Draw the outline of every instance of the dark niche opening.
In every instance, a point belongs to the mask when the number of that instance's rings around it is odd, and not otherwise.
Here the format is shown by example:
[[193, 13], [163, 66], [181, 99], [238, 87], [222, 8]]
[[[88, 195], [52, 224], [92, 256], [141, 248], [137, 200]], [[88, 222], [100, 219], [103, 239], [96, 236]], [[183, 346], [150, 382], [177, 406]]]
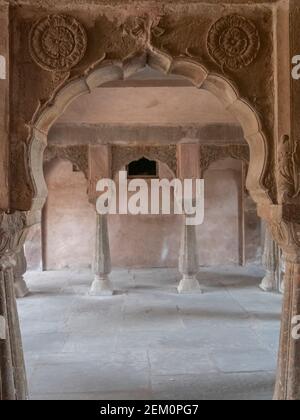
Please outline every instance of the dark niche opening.
[[131, 178], [136, 178], [140, 177], [145, 178], [157, 178], [158, 176], [158, 166], [156, 161], [152, 161], [145, 158], [135, 161], [131, 162], [127, 167], [128, 177]]
[[77, 164], [73, 164], [72, 171], [76, 173], [81, 172], [81, 171], [78, 165]]

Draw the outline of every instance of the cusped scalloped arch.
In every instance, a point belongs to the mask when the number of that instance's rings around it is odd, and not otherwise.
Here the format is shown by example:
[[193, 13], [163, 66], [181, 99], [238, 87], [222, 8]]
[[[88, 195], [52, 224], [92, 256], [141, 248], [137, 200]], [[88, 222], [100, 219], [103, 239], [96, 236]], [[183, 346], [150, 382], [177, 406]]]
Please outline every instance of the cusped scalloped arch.
[[256, 203], [271, 202], [268, 192], [264, 186], [262, 181], [264, 177], [268, 155], [267, 141], [262, 129], [260, 121], [256, 112], [252, 106], [240, 96], [236, 87], [223, 76], [216, 74], [209, 73], [204, 66], [188, 58], [180, 58], [174, 59], [170, 56], [160, 51], [149, 49], [122, 62], [118, 61], [103, 61], [84, 73], [83, 75], [65, 83], [53, 96], [36, 114], [33, 121], [29, 152], [29, 160], [28, 164], [34, 189], [34, 197], [31, 210], [39, 210], [43, 205], [47, 196], [47, 190], [43, 173], [43, 155], [47, 142], [47, 136], [50, 128], [73, 100], [82, 95], [86, 94], [108, 82], [125, 79], [142, 69], [147, 65], [165, 74], [174, 74], [182, 76], [190, 81], [199, 89], [204, 89], [215, 95], [224, 105], [227, 110], [233, 114], [243, 129], [245, 138], [250, 147], [250, 162], [247, 180], [247, 187]]

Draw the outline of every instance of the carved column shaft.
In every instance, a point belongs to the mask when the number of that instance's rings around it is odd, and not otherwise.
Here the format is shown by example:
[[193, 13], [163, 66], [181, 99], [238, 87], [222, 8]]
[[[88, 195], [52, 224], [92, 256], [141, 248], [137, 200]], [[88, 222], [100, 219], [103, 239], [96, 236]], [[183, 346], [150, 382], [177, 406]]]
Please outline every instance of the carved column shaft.
[[283, 308], [281, 331], [279, 353], [278, 361], [277, 380], [274, 399], [277, 400], [300, 400], [300, 340], [293, 336], [293, 329], [295, 325], [293, 323], [293, 318], [300, 315], [300, 259], [296, 263], [288, 261], [286, 265], [285, 282], [285, 290]]
[[94, 281], [90, 290], [90, 294], [94, 296], [101, 296], [105, 295], [110, 296], [113, 294], [113, 287], [110, 281], [109, 276], [111, 272], [111, 261], [109, 239], [107, 217], [106, 215], [97, 214], [96, 219], [96, 238], [95, 249], [94, 272]]
[[[201, 289], [197, 277], [199, 270], [198, 253], [196, 225], [187, 224], [187, 219], [188, 215], [186, 213], [184, 220], [184, 224], [182, 234], [179, 261], [179, 270], [183, 276], [183, 277], [178, 287], [178, 293], [201, 293]], [[181, 180], [191, 179], [195, 180], [201, 178], [201, 170], [199, 166], [200, 148], [198, 144], [190, 143], [178, 144], [178, 172]], [[194, 191], [192, 199], [196, 199], [197, 198], [198, 191]], [[183, 198], [181, 203], [185, 210], [185, 198]]]
[[184, 224], [181, 241], [180, 255], [179, 260], [179, 270], [183, 277], [178, 287], [178, 291], [180, 294], [189, 293], [202, 292], [197, 277], [199, 271], [198, 252], [196, 232], [196, 226], [192, 225], [188, 225]]
[[0, 371], [1, 399], [6, 400], [23, 400], [28, 398], [27, 384], [24, 359], [19, 321], [17, 309], [14, 285], [14, 268], [16, 264], [16, 255], [20, 252], [23, 247], [28, 227], [25, 213], [16, 212], [12, 214], [0, 213], [0, 315], [3, 323], [3, 318], [5, 325], [5, 336], [0, 338]]

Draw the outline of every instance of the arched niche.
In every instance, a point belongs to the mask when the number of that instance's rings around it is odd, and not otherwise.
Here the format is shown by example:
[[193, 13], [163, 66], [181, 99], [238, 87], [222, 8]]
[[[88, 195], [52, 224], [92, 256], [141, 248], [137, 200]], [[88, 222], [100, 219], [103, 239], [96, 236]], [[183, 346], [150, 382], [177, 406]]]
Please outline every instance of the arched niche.
[[176, 145], [165, 145], [161, 146], [112, 146], [112, 169], [113, 177], [119, 171], [131, 162], [136, 161], [142, 158], [145, 158], [151, 161], [152, 160], [166, 165], [172, 173], [174, 177], [176, 177], [177, 171], [177, 150]]

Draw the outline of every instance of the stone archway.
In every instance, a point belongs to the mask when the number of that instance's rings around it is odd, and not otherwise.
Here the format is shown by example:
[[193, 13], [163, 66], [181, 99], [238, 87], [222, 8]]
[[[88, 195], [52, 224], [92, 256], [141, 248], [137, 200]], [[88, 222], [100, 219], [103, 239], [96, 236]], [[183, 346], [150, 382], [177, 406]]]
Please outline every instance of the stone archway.
[[250, 162], [247, 180], [247, 188], [257, 204], [272, 204], [267, 189], [264, 185], [264, 180], [268, 156], [267, 140], [262, 130], [262, 126], [256, 112], [252, 106], [240, 96], [236, 87], [223, 76], [207, 72], [205, 67], [193, 60], [180, 58], [176, 59], [152, 48], [148, 48], [144, 53], [132, 57], [123, 62], [117, 61], [102, 61], [97, 66], [86, 71], [83, 75], [61, 85], [46, 104], [38, 110], [32, 121], [29, 146], [28, 165], [31, 180], [34, 187], [34, 194], [31, 211], [39, 210], [44, 204], [47, 194], [47, 189], [44, 181], [42, 164], [43, 160], [43, 154], [47, 144], [47, 136], [50, 129], [56, 120], [64, 111], [72, 101], [82, 95], [90, 93], [93, 89], [101, 87], [105, 83], [125, 79], [142, 69], [147, 65], [165, 74], [173, 74], [181, 76], [189, 80], [199, 89], [204, 89], [212, 93], [222, 102], [226, 109], [233, 114], [243, 129], [245, 138], [250, 146]]
[[264, 184], [268, 158], [268, 145], [258, 115], [252, 106], [240, 96], [237, 89], [224, 76], [210, 73], [200, 64], [193, 60], [180, 58], [175, 59], [159, 51], [149, 48], [144, 52], [123, 62], [117, 61], [108, 61], [104, 60], [78, 77], [64, 83], [56, 90], [49, 101], [37, 110], [30, 127], [30, 140], [27, 152], [27, 165], [34, 192], [31, 209], [28, 215], [30, 220], [43, 206], [48, 195], [43, 173], [43, 156], [47, 143], [47, 136], [51, 127], [72, 101], [82, 95], [87, 94], [92, 90], [101, 86], [105, 83], [118, 80], [123, 80], [143, 68], [147, 65], [166, 74], [174, 74], [182, 76], [189, 80], [199, 89], [205, 89], [218, 97], [228, 111], [234, 115], [241, 125], [244, 131], [244, 135], [250, 147], [250, 162], [247, 180], [247, 188], [258, 205], [272, 205], [267, 188]]

